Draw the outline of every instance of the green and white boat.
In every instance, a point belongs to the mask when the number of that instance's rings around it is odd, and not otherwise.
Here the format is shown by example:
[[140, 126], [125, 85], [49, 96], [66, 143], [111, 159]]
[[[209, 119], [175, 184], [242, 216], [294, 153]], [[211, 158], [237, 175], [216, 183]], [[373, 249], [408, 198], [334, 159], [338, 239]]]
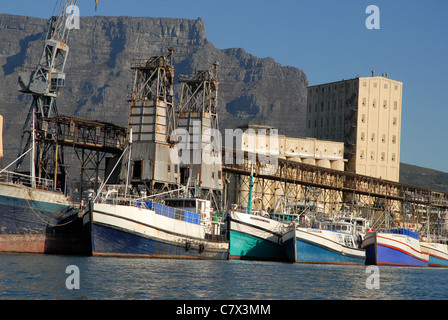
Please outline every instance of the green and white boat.
[[286, 261], [287, 259], [282, 243], [282, 235], [286, 225], [285, 223], [259, 214], [250, 214], [233, 210], [228, 213], [229, 223], [229, 240], [230, 244], [229, 251], [229, 259], [234, 260], [253, 260], [276, 261]]

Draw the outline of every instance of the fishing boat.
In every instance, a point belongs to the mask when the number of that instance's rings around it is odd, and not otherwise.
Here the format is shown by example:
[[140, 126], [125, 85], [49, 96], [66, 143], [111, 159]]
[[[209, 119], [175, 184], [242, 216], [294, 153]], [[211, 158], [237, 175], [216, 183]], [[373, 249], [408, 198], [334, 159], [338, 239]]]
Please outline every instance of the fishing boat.
[[354, 233], [354, 227], [352, 223], [341, 221], [327, 221], [319, 224], [317, 228], [307, 227], [301, 227], [294, 224], [290, 228], [282, 237], [285, 251], [289, 261], [293, 262], [310, 263], [337, 264], [365, 264], [365, 251], [360, 247], [360, 243]]
[[163, 258], [209, 259], [224, 260], [228, 258], [229, 243], [226, 238], [225, 224], [220, 217], [212, 216], [210, 205], [210, 201], [196, 198], [166, 198], [156, 202], [154, 196], [142, 198], [134, 198], [122, 191], [124, 187], [118, 186], [108, 186], [97, 198], [91, 201], [89, 213], [83, 223], [91, 229], [92, 256], [113, 256]]
[[426, 239], [426, 241], [420, 241], [420, 244], [422, 252], [429, 254], [429, 261], [428, 266], [433, 267], [448, 267], [448, 250], [447, 239], [440, 239], [436, 240]]
[[229, 259], [236, 260], [252, 260], [275, 261], [286, 261], [286, 257], [282, 243], [282, 235], [286, 225], [284, 221], [274, 220], [267, 215], [254, 212], [252, 214], [239, 210], [232, 209], [228, 214], [229, 228], [229, 240], [230, 244], [229, 253]]
[[72, 205], [68, 198], [59, 190], [53, 188], [52, 181], [40, 178], [35, 178], [19, 173], [2, 170], [0, 176], [2, 180], [0, 184], [0, 252], [27, 253], [41, 253], [84, 254], [88, 251], [89, 245], [88, 239], [82, 233], [82, 212]]
[[[250, 260], [273, 261], [288, 261], [283, 247], [282, 236], [288, 225], [299, 216], [286, 208], [281, 213], [269, 213], [262, 210], [258, 211], [252, 210], [253, 172], [253, 166], [252, 166], [250, 178], [249, 191], [248, 207], [244, 210], [235, 205], [232, 208], [227, 214], [228, 227], [229, 231], [229, 259], [234, 260]], [[274, 210], [275, 212], [278, 204], [278, 202]]]
[[382, 232], [374, 231], [368, 232], [362, 244], [362, 248], [366, 249], [366, 264], [373, 265], [409, 266], [414, 266], [423, 267], [428, 266], [429, 260], [429, 254], [423, 251], [419, 240], [418, 233], [408, 228], [393, 228], [388, 232]]
[[429, 219], [427, 219], [426, 228], [426, 232], [423, 231], [422, 238], [420, 244], [422, 251], [429, 254], [429, 261], [428, 266], [433, 267], [448, 267], [448, 239], [444, 234], [444, 229], [440, 223], [441, 219], [441, 213], [439, 212], [437, 222], [433, 227], [432, 233]]

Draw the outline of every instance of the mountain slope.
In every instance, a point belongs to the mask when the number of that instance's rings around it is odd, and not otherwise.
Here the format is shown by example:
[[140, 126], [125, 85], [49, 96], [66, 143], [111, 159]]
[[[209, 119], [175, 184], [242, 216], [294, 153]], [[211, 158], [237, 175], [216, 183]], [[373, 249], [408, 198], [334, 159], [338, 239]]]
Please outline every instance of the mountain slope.
[[400, 163], [400, 183], [412, 185], [448, 193], [448, 173], [438, 171], [403, 163]]
[[[219, 61], [219, 129], [232, 128], [249, 123], [265, 124], [279, 127], [281, 134], [292, 136], [303, 136], [305, 132], [304, 108], [306, 103], [306, 90], [308, 83], [305, 73], [299, 69], [280, 65], [271, 58], [258, 58], [239, 48], [219, 50], [206, 37], [205, 24], [200, 18], [196, 20], [163, 18], [102, 17], [83, 17], [80, 22], [80, 30], [71, 30], [69, 43], [70, 49], [66, 70], [66, 86], [58, 100], [59, 113], [65, 115], [75, 115], [127, 125], [129, 108], [126, 98], [132, 87], [133, 74], [130, 68], [130, 59], [142, 59], [165, 54], [170, 47], [175, 48], [174, 59], [176, 73], [192, 73], [196, 71], [211, 68], [213, 62]], [[5, 161], [14, 159], [17, 154], [20, 132], [31, 101], [29, 96], [19, 95], [17, 88], [18, 75], [23, 66], [34, 68], [42, 51], [46, 20], [22, 16], [0, 15], [0, 112], [4, 117], [4, 145]], [[180, 83], [175, 83], [176, 105], [180, 99]]]

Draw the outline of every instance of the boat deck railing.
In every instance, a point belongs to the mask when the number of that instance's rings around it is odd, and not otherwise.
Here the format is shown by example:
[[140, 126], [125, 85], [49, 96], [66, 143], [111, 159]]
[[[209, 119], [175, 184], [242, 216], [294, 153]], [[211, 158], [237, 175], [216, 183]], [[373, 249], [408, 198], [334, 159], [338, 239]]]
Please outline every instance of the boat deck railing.
[[[96, 198], [95, 203], [101, 203], [119, 205], [126, 205], [151, 210], [160, 215], [198, 225], [206, 224], [208, 221], [198, 213], [194, 212], [187, 209], [170, 207], [161, 203], [163, 198], [157, 197], [157, 195], [144, 197], [132, 195], [129, 190], [125, 190], [125, 186], [121, 185], [108, 185]], [[225, 241], [225, 236], [218, 233], [221, 233], [216, 231], [218, 226], [223, 223], [222, 217], [210, 217], [211, 228], [209, 237], [214, 240], [219, 241]]]
[[54, 184], [53, 180], [37, 177], [32, 177], [28, 175], [10, 171], [4, 170], [0, 172], [0, 181], [9, 183], [18, 184], [25, 185], [23, 186], [33, 187], [46, 190], [54, 190]]

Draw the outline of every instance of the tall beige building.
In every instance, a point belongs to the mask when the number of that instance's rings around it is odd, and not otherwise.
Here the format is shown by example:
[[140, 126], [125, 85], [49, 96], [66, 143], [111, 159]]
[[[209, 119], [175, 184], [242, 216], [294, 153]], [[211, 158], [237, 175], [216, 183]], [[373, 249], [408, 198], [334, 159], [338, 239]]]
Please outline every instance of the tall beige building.
[[387, 75], [375, 76], [372, 70], [372, 77], [359, 77], [352, 79], [312, 86], [308, 87], [307, 112], [307, 136], [319, 139], [325, 139], [335, 141], [343, 141], [345, 146], [346, 171], [398, 182], [399, 178], [402, 93], [402, 82], [390, 79]]

